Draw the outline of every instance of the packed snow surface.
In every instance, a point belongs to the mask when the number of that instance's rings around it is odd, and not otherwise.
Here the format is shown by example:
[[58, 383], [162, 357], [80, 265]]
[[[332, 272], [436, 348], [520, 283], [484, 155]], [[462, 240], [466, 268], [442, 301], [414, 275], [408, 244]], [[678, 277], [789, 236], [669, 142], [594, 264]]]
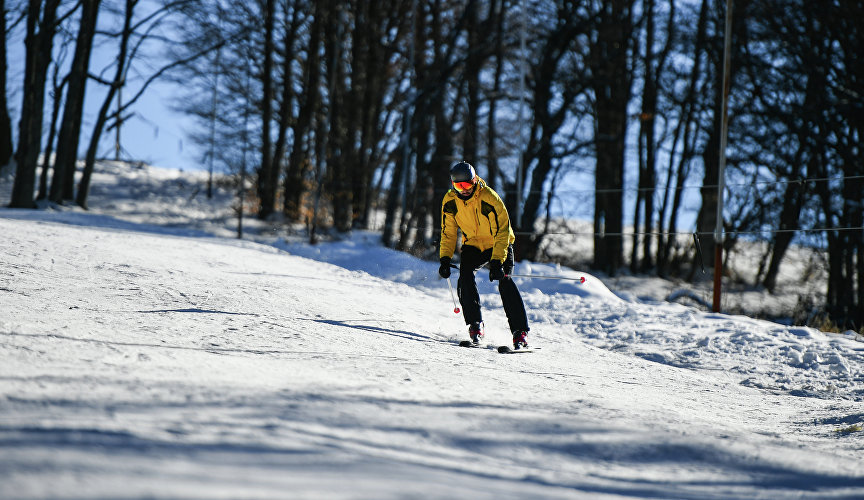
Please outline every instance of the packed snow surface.
[[201, 185], [198, 177], [173, 171], [103, 164], [94, 184], [92, 209], [0, 210], [0, 498], [646, 498], [709, 499], [864, 498], [864, 344], [846, 336], [704, 311], [683, 305], [634, 297], [605, 286], [601, 277], [533, 262], [517, 265], [517, 273], [585, 279], [516, 278], [529, 312], [531, 353], [501, 355], [494, 348], [510, 341], [500, 300], [484, 269], [478, 273], [487, 332], [485, 349], [459, 348], [468, 332], [434, 263], [381, 247], [375, 233], [357, 232], [339, 241], [311, 245], [260, 226], [243, 241], [232, 237], [225, 192], [211, 202], [189, 193]]

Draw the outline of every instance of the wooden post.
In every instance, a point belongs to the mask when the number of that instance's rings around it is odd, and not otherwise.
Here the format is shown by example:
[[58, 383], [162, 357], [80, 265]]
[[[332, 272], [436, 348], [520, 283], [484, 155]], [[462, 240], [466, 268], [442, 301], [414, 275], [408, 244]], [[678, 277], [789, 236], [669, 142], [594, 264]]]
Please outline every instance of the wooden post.
[[731, 33], [733, 0], [726, 0], [725, 38], [724, 50], [722, 116], [719, 152], [718, 190], [717, 211], [715, 233], [714, 279], [713, 312], [720, 312], [722, 275], [723, 216], [725, 180], [726, 150], [728, 131], [728, 104], [731, 82], [730, 72], [731, 68]]

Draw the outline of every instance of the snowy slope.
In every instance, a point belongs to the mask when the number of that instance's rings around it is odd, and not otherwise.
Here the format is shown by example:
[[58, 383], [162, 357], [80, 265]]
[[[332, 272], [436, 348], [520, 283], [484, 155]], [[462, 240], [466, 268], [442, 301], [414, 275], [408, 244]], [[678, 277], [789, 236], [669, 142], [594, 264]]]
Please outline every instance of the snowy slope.
[[532, 325], [529, 341], [543, 349], [530, 354], [500, 355], [492, 348], [508, 340], [500, 300], [482, 270], [479, 274], [490, 348], [465, 350], [454, 344], [466, 335], [445, 283], [436, 277], [437, 265], [377, 246], [375, 234], [358, 233], [344, 241], [312, 246], [264, 231], [253, 241], [234, 239], [205, 215], [208, 205], [177, 187], [190, 184], [187, 174], [141, 173], [107, 165], [123, 175], [105, 176], [91, 214], [71, 209], [40, 211], [0, 210], [0, 462], [0, 498], [864, 498], [864, 404], [864, 343], [812, 330], [699, 311], [682, 305], [634, 299], [610, 289], [594, 276], [537, 264], [519, 265], [520, 274], [586, 276], [587, 282], [519, 279]]

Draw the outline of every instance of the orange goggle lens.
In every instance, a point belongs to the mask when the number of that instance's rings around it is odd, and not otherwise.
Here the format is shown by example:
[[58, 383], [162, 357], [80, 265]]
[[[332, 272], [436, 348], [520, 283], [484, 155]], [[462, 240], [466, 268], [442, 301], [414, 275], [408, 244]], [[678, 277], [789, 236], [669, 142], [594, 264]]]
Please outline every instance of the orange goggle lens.
[[452, 183], [454, 187], [458, 190], [463, 191], [467, 191], [473, 188], [475, 184], [473, 182], [469, 181], [464, 181], [466, 182], [454, 182]]

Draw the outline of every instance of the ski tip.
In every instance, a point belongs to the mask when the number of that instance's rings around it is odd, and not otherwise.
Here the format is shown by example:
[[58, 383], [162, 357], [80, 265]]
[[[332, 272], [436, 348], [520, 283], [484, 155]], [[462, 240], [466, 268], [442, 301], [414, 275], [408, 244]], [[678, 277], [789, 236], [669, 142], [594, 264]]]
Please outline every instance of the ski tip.
[[471, 341], [468, 340], [464, 340], [459, 342], [459, 346], [464, 347], [473, 347], [476, 345], [471, 342]]
[[502, 354], [511, 354], [530, 353], [540, 348], [523, 347], [519, 349], [513, 349], [506, 345], [498, 346], [498, 352]]

